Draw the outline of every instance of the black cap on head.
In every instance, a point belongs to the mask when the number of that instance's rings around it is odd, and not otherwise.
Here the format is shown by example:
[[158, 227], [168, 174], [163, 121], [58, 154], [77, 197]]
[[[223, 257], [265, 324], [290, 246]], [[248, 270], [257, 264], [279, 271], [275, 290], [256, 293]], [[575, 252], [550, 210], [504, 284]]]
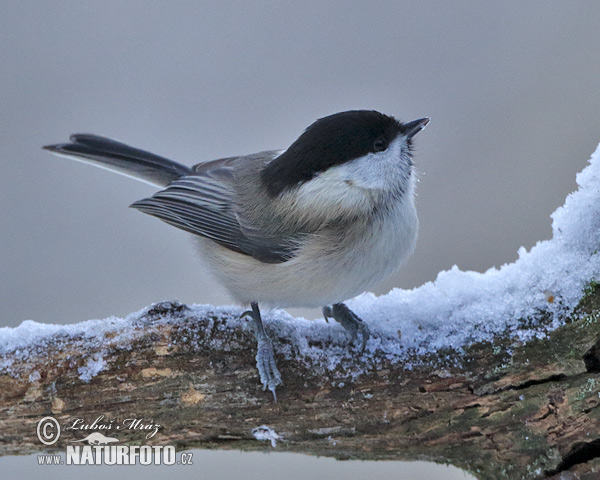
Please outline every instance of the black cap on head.
[[300, 184], [309, 180], [319, 173], [335, 165], [339, 165], [371, 153], [385, 150], [398, 135], [404, 132], [404, 125], [392, 117], [375, 111], [355, 110], [337, 113], [320, 119], [309, 126], [305, 131], [284, 153], [274, 160], [263, 170], [261, 177], [270, 195], [276, 196], [286, 189]]

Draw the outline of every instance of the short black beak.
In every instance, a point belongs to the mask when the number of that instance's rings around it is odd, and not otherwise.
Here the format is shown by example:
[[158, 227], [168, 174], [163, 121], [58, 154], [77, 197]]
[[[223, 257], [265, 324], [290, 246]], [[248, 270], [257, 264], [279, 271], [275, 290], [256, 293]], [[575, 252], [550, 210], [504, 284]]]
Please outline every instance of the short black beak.
[[403, 123], [404, 130], [404, 134], [408, 139], [412, 138], [416, 134], [427, 126], [430, 121], [430, 118], [426, 117], [420, 119], [405, 123]]

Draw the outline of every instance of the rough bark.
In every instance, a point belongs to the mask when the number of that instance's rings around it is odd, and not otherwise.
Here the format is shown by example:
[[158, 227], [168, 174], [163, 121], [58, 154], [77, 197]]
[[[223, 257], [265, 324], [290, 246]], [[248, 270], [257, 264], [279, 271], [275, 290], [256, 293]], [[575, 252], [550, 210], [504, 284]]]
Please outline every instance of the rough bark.
[[[161, 304], [149, 310], [134, 327], [139, 333], [128, 348], [112, 344], [108, 335], [102, 346], [57, 336], [42, 348], [33, 349], [27, 358], [15, 354], [4, 359], [15, 362], [0, 377], [0, 454], [17, 454], [64, 449], [66, 443], [83, 435], [65, 431], [58, 443], [48, 449], [36, 438], [36, 424], [43, 416], [52, 415], [64, 426], [77, 416], [90, 421], [101, 415], [111, 419], [146, 418], [162, 425], [156, 437], [145, 439], [147, 432], [131, 430], [119, 435], [119, 441], [143, 445], [169, 444], [185, 450], [192, 447], [251, 450], [274, 450], [269, 442], [257, 442], [250, 430], [266, 424], [282, 437], [274, 451], [289, 451], [347, 459], [426, 460], [454, 464], [481, 479], [560, 478], [561, 473], [571, 472], [570, 478], [593, 479], [600, 468], [600, 288], [592, 286], [570, 321], [544, 338], [520, 344], [507, 337], [472, 345], [459, 352], [439, 352], [424, 365], [407, 370], [402, 363], [375, 367], [357, 354], [357, 362], [364, 362], [364, 375], [345, 379], [343, 370], [317, 375], [302, 362], [278, 360], [284, 380], [276, 404], [269, 392], [262, 392], [254, 362], [255, 341], [249, 329], [226, 327], [226, 318], [216, 315], [210, 319], [189, 318], [185, 305]], [[107, 367], [87, 383], [79, 378], [78, 368], [102, 349]], [[167, 312], [178, 317], [176, 321], [167, 323], [156, 321]], [[270, 331], [276, 349], [287, 341]]]

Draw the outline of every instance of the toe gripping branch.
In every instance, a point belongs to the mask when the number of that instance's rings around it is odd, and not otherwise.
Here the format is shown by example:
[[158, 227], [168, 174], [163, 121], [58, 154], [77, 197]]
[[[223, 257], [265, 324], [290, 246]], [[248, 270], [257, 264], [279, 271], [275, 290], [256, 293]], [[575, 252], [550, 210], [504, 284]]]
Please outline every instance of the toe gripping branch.
[[338, 303], [330, 306], [325, 306], [322, 310], [325, 320], [328, 321], [328, 318], [332, 318], [342, 325], [342, 327], [349, 331], [351, 334], [351, 343], [355, 342], [359, 333], [362, 337], [362, 341], [360, 351], [362, 352], [365, 350], [366, 344], [371, 335], [367, 324], [343, 303]]
[[[261, 382], [263, 386], [263, 390], [269, 389], [273, 394], [275, 401], [277, 401], [276, 391], [276, 387], [282, 384], [282, 377], [276, 365], [273, 346], [271, 340], [264, 330], [259, 308], [257, 303], [251, 303], [251, 310], [245, 311], [239, 318], [250, 317], [253, 321], [257, 343], [256, 365], [259, 372]], [[360, 351], [362, 352], [366, 349], [366, 344], [371, 335], [367, 325], [343, 303], [339, 303], [329, 306], [325, 306], [322, 310], [325, 320], [332, 318], [338, 322], [347, 330], [351, 333], [351, 342], [354, 343], [360, 334], [362, 338], [360, 345]]]
[[276, 391], [276, 387], [282, 384], [282, 377], [276, 365], [272, 341], [266, 333], [263, 326], [259, 308], [257, 303], [252, 303], [251, 306], [252, 309], [244, 312], [239, 318], [250, 317], [253, 321], [255, 332], [255, 337], [257, 341], [257, 347], [256, 362], [260, 377], [261, 382], [263, 386], [263, 390], [269, 389], [273, 394], [275, 402], [277, 400]]

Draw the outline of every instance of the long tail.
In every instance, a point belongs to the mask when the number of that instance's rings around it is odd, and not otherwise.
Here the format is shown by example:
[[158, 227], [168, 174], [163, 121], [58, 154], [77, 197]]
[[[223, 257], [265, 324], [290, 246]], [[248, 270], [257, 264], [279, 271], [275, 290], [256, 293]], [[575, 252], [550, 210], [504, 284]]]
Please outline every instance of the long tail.
[[108, 138], [90, 134], [75, 134], [70, 136], [71, 143], [66, 143], [42, 147], [56, 154], [87, 163], [106, 169], [158, 186], [165, 186], [182, 176], [192, 173], [190, 168], [160, 156], [135, 148]]

